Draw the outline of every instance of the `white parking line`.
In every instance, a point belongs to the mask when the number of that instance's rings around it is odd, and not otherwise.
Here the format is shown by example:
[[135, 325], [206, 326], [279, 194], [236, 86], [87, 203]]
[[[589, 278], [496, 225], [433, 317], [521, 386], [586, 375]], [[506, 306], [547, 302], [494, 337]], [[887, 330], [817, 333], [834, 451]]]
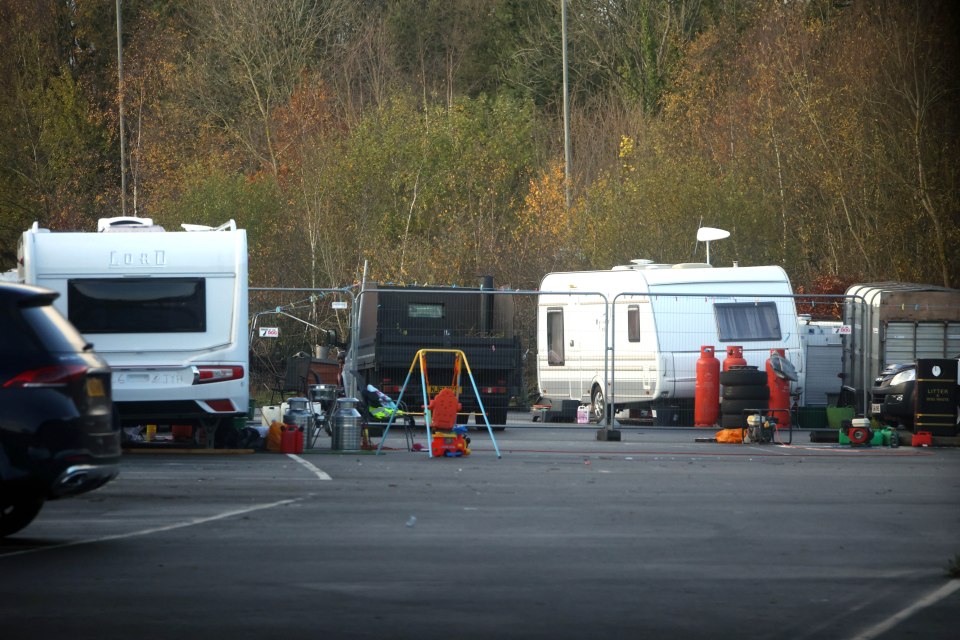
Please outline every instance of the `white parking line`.
[[949, 596], [960, 588], [960, 580], [954, 579], [941, 587], [885, 620], [853, 637], [852, 640], [871, 640], [882, 635], [907, 618], [921, 609], [932, 605]]
[[286, 454], [292, 459], [305, 467], [317, 476], [319, 480], [323, 480], [327, 481], [332, 480], [332, 477], [306, 460], [294, 454]]
[[74, 541], [50, 546], [33, 548], [7, 553], [0, 554], [0, 560], [10, 557], [29, 554], [100, 542], [124, 539], [179, 529], [246, 514], [257, 511], [295, 503], [311, 496], [305, 496], [298, 498], [288, 499], [225, 512], [211, 516], [201, 518], [197, 518], [183, 522], [120, 534], [116, 534]]

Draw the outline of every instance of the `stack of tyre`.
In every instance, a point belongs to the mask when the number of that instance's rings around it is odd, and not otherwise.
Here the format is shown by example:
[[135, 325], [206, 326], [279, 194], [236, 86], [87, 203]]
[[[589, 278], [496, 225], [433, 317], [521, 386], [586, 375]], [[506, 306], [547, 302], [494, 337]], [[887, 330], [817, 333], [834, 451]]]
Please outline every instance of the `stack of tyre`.
[[722, 371], [719, 376], [719, 381], [722, 387], [722, 394], [720, 424], [722, 428], [746, 428], [747, 410], [767, 409], [769, 404], [769, 388], [767, 384], [767, 374], [756, 367], [746, 366], [734, 366], [726, 371]]

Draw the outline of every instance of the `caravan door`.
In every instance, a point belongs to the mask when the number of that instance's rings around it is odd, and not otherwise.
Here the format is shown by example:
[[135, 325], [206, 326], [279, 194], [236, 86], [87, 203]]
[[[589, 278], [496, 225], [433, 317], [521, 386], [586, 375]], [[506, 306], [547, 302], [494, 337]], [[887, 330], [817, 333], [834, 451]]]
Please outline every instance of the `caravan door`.
[[573, 349], [567, 346], [567, 333], [566, 321], [570, 314], [569, 305], [546, 306], [544, 327], [546, 334], [544, 344], [546, 348], [546, 366], [541, 369], [541, 385], [550, 397], [560, 399], [571, 399], [577, 397], [578, 389], [574, 382], [575, 363], [573, 359]]

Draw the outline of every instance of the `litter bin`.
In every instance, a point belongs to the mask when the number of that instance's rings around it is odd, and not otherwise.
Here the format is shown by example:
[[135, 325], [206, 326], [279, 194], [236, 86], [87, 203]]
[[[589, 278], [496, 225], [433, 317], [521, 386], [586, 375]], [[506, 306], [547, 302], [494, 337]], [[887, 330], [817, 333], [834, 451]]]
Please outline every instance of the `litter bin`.
[[332, 450], [356, 451], [361, 449], [361, 416], [356, 408], [360, 402], [355, 398], [341, 398], [337, 400], [336, 407], [333, 417]]

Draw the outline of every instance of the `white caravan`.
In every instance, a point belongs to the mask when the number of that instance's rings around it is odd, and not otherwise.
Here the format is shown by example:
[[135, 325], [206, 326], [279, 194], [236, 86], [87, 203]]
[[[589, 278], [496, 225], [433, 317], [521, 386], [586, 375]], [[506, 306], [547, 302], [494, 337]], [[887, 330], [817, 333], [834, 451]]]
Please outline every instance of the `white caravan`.
[[113, 368], [113, 399], [124, 424], [192, 422], [205, 426], [209, 445], [217, 424], [247, 413], [249, 393], [247, 233], [231, 221], [217, 228], [183, 224], [185, 231], [166, 231], [148, 218], [119, 217], [99, 220], [98, 232], [50, 232], [36, 224], [22, 235], [18, 252], [18, 280], [60, 292], [55, 305], [81, 332]]
[[[714, 346], [717, 360], [724, 361], [727, 346], [741, 346], [748, 365], [764, 368], [771, 349], [782, 348], [801, 378], [795, 385], [797, 391], [802, 387], [804, 366], [797, 314], [788, 277], [779, 266], [714, 268], [707, 264], [664, 265], [638, 260], [608, 271], [563, 272], [546, 274], [541, 283], [538, 305], [538, 382], [541, 395], [556, 407], [564, 402], [590, 403], [592, 418], [599, 421], [606, 413], [606, 403], [612, 399], [618, 412], [624, 409], [650, 409], [651, 415], [670, 416], [664, 424], [676, 423], [678, 413], [665, 410], [692, 406], [696, 379], [696, 365], [702, 346]], [[605, 327], [609, 327], [611, 340], [605, 345]]]

